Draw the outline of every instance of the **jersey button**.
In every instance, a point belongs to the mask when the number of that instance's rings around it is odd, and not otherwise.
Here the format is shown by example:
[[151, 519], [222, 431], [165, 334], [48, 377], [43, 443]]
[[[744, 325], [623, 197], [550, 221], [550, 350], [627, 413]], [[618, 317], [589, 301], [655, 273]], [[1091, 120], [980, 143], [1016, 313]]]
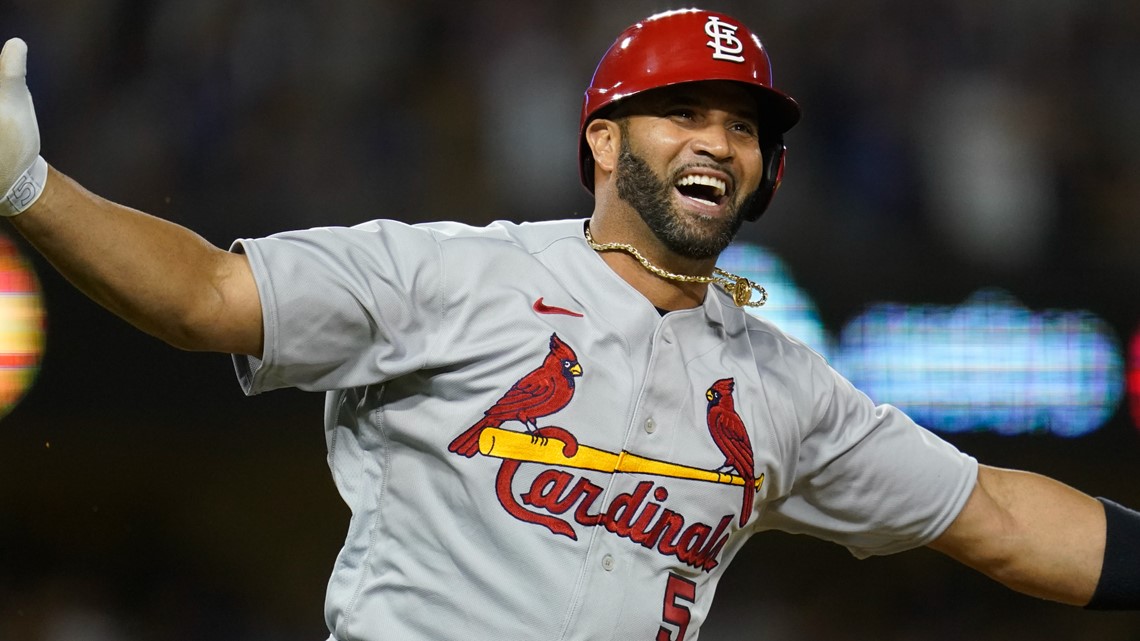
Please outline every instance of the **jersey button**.
[[655, 422], [652, 418], [648, 418], [645, 423], [644, 427], [645, 431], [649, 434], [653, 434], [655, 431], [657, 426], [656, 426]]
[[615, 561], [612, 555], [606, 554], [603, 558], [601, 563], [603, 568], [608, 572], [613, 570], [615, 566]]

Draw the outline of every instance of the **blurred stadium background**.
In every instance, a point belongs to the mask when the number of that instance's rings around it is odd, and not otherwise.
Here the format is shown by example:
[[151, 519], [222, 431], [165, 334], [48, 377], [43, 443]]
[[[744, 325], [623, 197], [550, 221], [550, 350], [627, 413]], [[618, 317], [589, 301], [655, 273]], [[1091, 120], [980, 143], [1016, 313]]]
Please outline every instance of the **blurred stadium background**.
[[[822, 352], [878, 401], [899, 404], [986, 463], [1033, 470], [1140, 507], [1140, 250], [1140, 6], [1113, 0], [811, 0], [760, 2], [719, 0], [701, 5], [739, 15], [759, 33], [773, 57], [777, 84], [801, 101], [805, 119], [790, 134], [786, 181], [766, 218], [746, 229], [725, 262], [756, 275], [774, 294], [765, 313]], [[30, 45], [30, 79], [48, 161], [102, 195], [187, 225], [217, 244], [287, 229], [388, 217], [404, 220], [536, 220], [589, 214], [592, 202], [577, 182], [575, 158], [579, 99], [597, 60], [621, 28], [647, 14], [686, 5], [659, 1], [348, 1], [278, 3], [267, 0], [0, 0], [0, 37], [22, 36]], [[0, 242], [0, 520], [0, 641], [312, 641], [326, 638], [321, 611], [324, 586], [348, 520], [325, 468], [320, 396], [287, 391], [242, 398], [226, 356], [180, 353], [142, 335], [77, 294], [17, 237]], [[926, 550], [859, 562], [835, 546], [778, 534], [756, 537], [725, 577], [702, 639], [938, 641], [1048, 639], [1132, 640], [1140, 637], [1140, 615], [1092, 613], [1022, 598]]]

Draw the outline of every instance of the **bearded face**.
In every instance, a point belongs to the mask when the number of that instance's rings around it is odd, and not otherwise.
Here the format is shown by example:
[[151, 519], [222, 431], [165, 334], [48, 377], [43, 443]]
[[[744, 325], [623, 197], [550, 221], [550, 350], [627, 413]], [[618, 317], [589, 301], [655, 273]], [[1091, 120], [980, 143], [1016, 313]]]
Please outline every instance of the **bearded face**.
[[678, 196], [677, 181], [683, 173], [693, 168], [692, 164], [677, 169], [669, 176], [662, 178], [656, 174], [645, 159], [635, 153], [630, 146], [628, 125], [621, 121], [622, 141], [615, 171], [617, 195], [635, 210], [658, 239], [673, 253], [691, 259], [706, 259], [718, 256], [732, 241], [749, 211], [758, 205], [755, 191], [742, 198], [728, 203], [724, 217], [710, 217], [684, 209]]

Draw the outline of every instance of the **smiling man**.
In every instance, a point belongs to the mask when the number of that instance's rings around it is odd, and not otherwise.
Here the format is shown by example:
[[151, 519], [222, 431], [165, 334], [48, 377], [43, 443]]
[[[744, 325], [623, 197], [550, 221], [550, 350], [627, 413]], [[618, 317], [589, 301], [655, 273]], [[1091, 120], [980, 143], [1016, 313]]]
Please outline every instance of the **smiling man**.
[[[723, 81], [707, 81], [657, 89], [626, 100], [620, 114], [608, 117], [618, 122], [620, 131], [616, 137], [605, 121], [593, 120], [586, 133], [592, 153], [605, 157], [606, 165], [594, 164], [600, 169], [612, 169], [617, 195], [638, 213], [651, 233], [650, 238], [662, 242], [671, 253], [694, 259], [715, 259], [734, 238], [757, 191], [764, 164], [759, 145], [760, 123], [751, 94], [741, 86]], [[645, 157], [663, 155], [671, 162], [657, 171]], [[613, 167], [611, 143], [620, 139], [620, 152]], [[605, 212], [599, 212], [593, 223], [599, 228], [605, 226]], [[595, 182], [609, 180], [605, 171]], [[635, 137], [638, 142], [638, 154], [632, 148]]]
[[783, 134], [799, 120], [799, 105], [774, 87], [767, 53], [748, 28], [730, 16], [693, 9], [658, 14], [627, 28], [603, 57], [584, 99], [580, 126], [580, 178], [597, 199], [590, 219], [473, 227], [449, 222], [413, 225], [382, 219], [350, 228], [320, 228], [240, 241], [223, 251], [184, 228], [92, 195], [40, 159], [38, 128], [24, 79], [26, 46], [10, 40], [0, 59], [0, 207], [24, 235], [88, 295], [139, 327], [181, 348], [232, 352], [241, 385], [249, 395], [288, 386], [325, 392], [329, 465], [353, 517], [329, 582], [325, 612], [331, 640], [558, 639], [696, 639], [723, 570], [749, 538], [768, 529], [807, 534], [843, 545], [860, 558], [929, 545], [1023, 592], [1065, 603], [1131, 609], [1140, 601], [1139, 515], [1037, 475], [982, 466], [890, 406], [876, 406], [808, 348], [741, 308], [765, 302], [762, 287], [715, 267], [717, 258], [743, 224], [761, 217], [779, 186], [784, 164]]
[[[591, 154], [597, 203], [590, 225], [592, 238], [603, 243], [611, 236], [629, 239], [652, 264], [690, 274], [710, 274], [719, 254], [730, 244], [746, 217], [755, 218], [764, 161], [759, 143], [760, 123], [752, 93], [738, 84], [725, 81], [702, 81], [658, 88], [630, 98], [608, 117], [591, 119], [583, 132]], [[649, 298], [659, 307], [689, 306], [703, 298], [703, 287], [684, 286], [665, 278], [661, 285], [687, 290], [698, 295], [674, 304], [666, 292]], [[629, 259], [615, 258], [613, 263], [616, 268]]]

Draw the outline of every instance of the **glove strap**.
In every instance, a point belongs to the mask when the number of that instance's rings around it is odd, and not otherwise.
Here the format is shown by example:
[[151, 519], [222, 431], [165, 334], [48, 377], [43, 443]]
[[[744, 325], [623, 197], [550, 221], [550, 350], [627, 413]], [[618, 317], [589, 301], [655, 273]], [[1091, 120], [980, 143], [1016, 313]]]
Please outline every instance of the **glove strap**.
[[43, 191], [48, 172], [48, 164], [41, 156], [37, 156], [30, 167], [18, 177], [14, 184], [0, 201], [0, 216], [9, 217], [22, 213], [36, 201]]

